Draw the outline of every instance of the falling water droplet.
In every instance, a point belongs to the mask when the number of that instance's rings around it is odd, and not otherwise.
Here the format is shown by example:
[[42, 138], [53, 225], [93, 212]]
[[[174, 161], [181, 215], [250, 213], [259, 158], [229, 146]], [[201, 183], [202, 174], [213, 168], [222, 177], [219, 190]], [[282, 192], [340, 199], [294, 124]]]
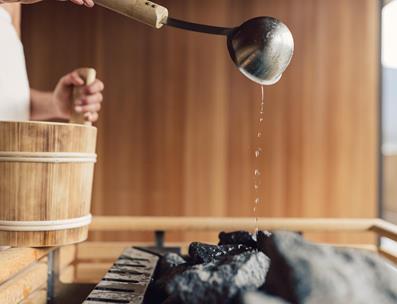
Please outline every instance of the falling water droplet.
[[255, 155], [257, 159], [260, 155], [262, 151], [262, 150], [263, 149], [259, 148], [257, 150], [256, 148]]
[[[255, 156], [257, 160], [255, 165], [259, 165], [258, 161], [260, 156], [261, 156], [262, 151], [259, 138], [263, 137], [262, 136], [262, 129], [261, 129], [264, 118], [264, 86], [261, 86], [261, 101], [259, 109], [259, 120], [257, 126], [257, 138], [258, 146], [259, 146], [255, 151]], [[254, 206], [253, 210], [255, 217], [255, 235], [258, 233], [259, 229], [259, 224], [257, 212], [257, 208], [261, 202], [262, 200], [259, 192], [259, 188], [261, 184], [261, 173], [259, 169], [255, 169], [254, 172], [254, 188], [257, 195], [257, 196], [254, 201]]]

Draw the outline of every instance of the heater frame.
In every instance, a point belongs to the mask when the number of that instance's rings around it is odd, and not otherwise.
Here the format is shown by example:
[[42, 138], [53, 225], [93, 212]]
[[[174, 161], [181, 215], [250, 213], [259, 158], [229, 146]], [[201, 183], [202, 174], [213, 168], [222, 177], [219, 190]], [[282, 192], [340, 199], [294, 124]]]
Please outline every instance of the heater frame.
[[[165, 242], [168, 232], [176, 231], [191, 232], [214, 232], [240, 230], [254, 231], [255, 225], [252, 218], [189, 217], [138, 217], [99, 216], [94, 217], [89, 232], [153, 232], [154, 242], [103, 242], [92, 241], [56, 248], [37, 249], [31, 248], [11, 248], [0, 252], [0, 297], [3, 303], [41, 303], [56, 296], [55, 287], [60, 285], [67, 287], [76, 284], [98, 283], [107, 271], [126, 248], [133, 246], [150, 246], [160, 249], [166, 246], [180, 247], [182, 251], [186, 250], [188, 243]], [[386, 238], [397, 242], [397, 226], [384, 220], [375, 218], [365, 219], [353, 218], [258, 218], [258, 228], [264, 230], [285, 230], [299, 232], [303, 234], [323, 232], [358, 233], [371, 233], [375, 236], [370, 243], [362, 244], [333, 244], [339, 246], [359, 248], [375, 252], [397, 265], [397, 253], [386, 248], [376, 239]]]

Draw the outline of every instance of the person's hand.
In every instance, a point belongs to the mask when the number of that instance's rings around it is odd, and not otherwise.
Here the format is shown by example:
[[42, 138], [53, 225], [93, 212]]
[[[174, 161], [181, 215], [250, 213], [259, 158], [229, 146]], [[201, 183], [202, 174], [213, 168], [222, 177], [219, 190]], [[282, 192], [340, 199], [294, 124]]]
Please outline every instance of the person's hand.
[[[87, 121], [95, 122], [98, 118], [98, 113], [101, 108], [101, 103], [103, 99], [102, 92], [104, 88], [103, 82], [97, 79], [90, 85], [86, 86], [83, 79], [78, 75], [77, 71], [73, 71], [60, 79], [53, 93], [53, 101], [59, 112], [60, 116], [66, 119], [69, 119], [73, 111], [79, 113], [83, 113]], [[73, 94], [73, 90], [76, 86], [76, 94]]]
[[[41, 1], [43, 0], [0, 0], [0, 4], [3, 3], [16, 3], [31, 4], [36, 3]], [[69, 0], [75, 4], [80, 5], [84, 5], [87, 7], [93, 7], [94, 5], [94, 1], [92, 0]], [[66, 1], [64, 0], [59, 0], [62, 1]]]
[[[69, 0], [75, 4], [79, 5], [83, 5], [87, 7], [93, 7], [94, 5], [94, 1], [92, 0]], [[63, 1], [65, 0], [60, 0]]]

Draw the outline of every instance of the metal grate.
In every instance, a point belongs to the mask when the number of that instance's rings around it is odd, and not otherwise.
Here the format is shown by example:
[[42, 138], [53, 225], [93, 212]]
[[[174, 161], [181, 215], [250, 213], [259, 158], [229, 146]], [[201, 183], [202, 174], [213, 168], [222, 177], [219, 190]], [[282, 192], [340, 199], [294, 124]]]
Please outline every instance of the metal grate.
[[133, 248], [128, 248], [123, 253], [115, 262], [104, 277], [92, 291], [83, 303], [84, 304], [102, 304], [106, 303], [111, 304], [115, 304], [119, 303], [124, 304], [139, 304], [143, 303], [144, 295], [153, 275], [159, 258], [155, 255]]

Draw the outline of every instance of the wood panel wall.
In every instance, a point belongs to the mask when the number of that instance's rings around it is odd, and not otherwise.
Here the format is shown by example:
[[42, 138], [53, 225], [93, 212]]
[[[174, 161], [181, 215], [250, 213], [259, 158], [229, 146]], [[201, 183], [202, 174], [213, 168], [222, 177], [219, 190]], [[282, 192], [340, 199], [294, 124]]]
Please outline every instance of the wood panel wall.
[[[248, 18], [260, 15], [270, 15], [281, 19], [290, 27], [295, 39], [295, 54], [291, 65], [277, 85], [265, 88], [265, 115], [262, 140], [263, 156], [259, 162], [255, 157], [257, 123], [261, 92], [260, 87], [246, 79], [236, 70], [228, 56], [225, 39], [167, 28], [155, 30], [98, 7], [91, 10], [77, 7], [68, 3], [50, 2], [24, 7], [22, 30], [31, 84], [34, 88], [51, 89], [59, 77], [78, 66], [94, 66], [106, 86], [104, 106], [98, 126], [99, 131], [98, 146], [99, 161], [96, 168], [93, 205], [93, 214], [130, 215], [253, 216], [253, 204], [256, 196], [253, 185], [253, 173], [256, 167], [262, 171], [260, 193], [263, 199], [257, 210], [259, 216], [347, 217], [376, 217], [377, 177], [378, 77], [378, 0], [247, 0], [195, 1], [162, 0], [158, 2], [168, 7], [172, 16], [192, 21], [228, 26], [237, 25]], [[122, 234], [108, 236], [113, 239], [127, 238]], [[188, 236], [198, 238], [203, 235]]]

